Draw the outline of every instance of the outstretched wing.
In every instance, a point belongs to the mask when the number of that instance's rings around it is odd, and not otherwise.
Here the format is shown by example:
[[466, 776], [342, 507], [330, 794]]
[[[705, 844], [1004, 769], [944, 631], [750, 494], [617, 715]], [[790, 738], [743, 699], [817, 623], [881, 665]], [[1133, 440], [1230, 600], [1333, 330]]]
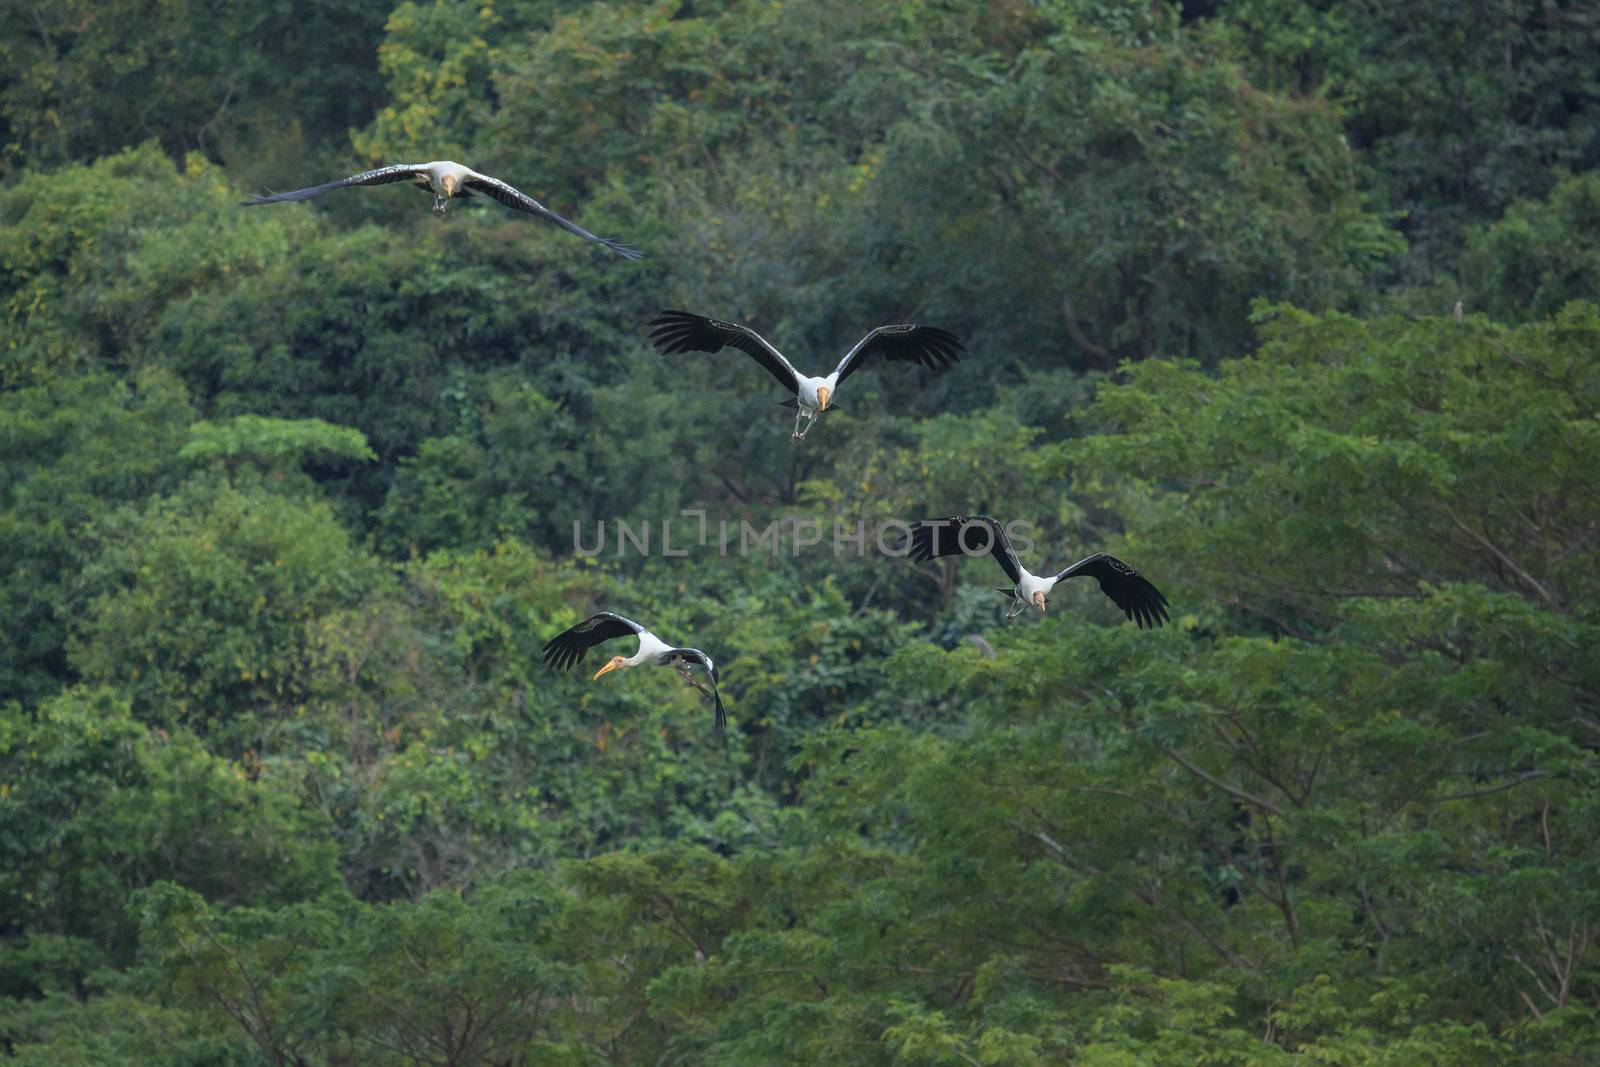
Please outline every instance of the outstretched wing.
[[1139, 572], [1116, 558], [1105, 553], [1096, 553], [1066, 568], [1054, 576], [1056, 581], [1087, 575], [1097, 578], [1101, 589], [1132, 620], [1141, 628], [1160, 626], [1169, 620], [1168, 602], [1162, 593]]
[[482, 192], [506, 206], [544, 218], [585, 239], [596, 242], [631, 260], [641, 259], [643, 253], [632, 247], [614, 239], [600, 237], [547, 208], [540, 203], [509, 184], [497, 178], [472, 172], [463, 182], [464, 187]]
[[396, 164], [353, 175], [336, 181], [294, 191], [257, 197], [241, 202], [244, 207], [283, 201], [297, 201], [309, 199], [335, 189], [352, 186], [380, 185], [409, 180], [416, 175], [425, 175], [429, 172], [425, 164]]
[[559, 669], [569, 669], [583, 660], [590, 648], [609, 640], [631, 634], [638, 635], [644, 631], [644, 627], [634, 621], [610, 612], [602, 612], [590, 616], [553, 638], [543, 647], [544, 662]]
[[960, 554], [992, 554], [1014, 585], [1021, 581], [1021, 566], [1001, 524], [993, 518], [981, 516], [952, 516], [944, 519], [921, 521], [912, 532], [911, 558], [918, 562]]
[[959, 360], [965, 350], [963, 342], [953, 334], [942, 329], [911, 324], [881, 326], [868, 333], [845, 356], [836, 368], [837, 383], [841, 384], [874, 354], [881, 353], [889, 360], [919, 362], [933, 370], [942, 370]]
[[[697, 664], [705, 670], [711, 681], [709, 693], [713, 698], [715, 707], [714, 737], [719, 741], [725, 740], [726, 719], [724, 705], [718, 689], [718, 676], [712, 659], [701, 650], [690, 648], [672, 648], [661, 657], [666, 664], [678, 661]], [[705, 688], [695, 683], [702, 692], [706, 692]]]
[[679, 310], [664, 310], [650, 321], [650, 342], [664, 354], [670, 355], [690, 351], [714, 353], [725, 347], [734, 347], [752, 356], [789, 392], [798, 394], [801, 376], [780, 352], [749, 327], [706, 317]]

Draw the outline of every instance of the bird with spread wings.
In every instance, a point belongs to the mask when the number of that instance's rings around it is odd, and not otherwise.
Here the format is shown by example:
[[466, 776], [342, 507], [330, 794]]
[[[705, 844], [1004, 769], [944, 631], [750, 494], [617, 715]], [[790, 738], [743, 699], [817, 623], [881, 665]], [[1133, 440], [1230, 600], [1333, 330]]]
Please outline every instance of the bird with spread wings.
[[241, 203], [245, 206], [307, 200], [339, 188], [380, 185], [410, 181], [433, 194], [433, 213], [442, 217], [451, 198], [468, 198], [477, 193], [487, 196], [508, 207], [543, 218], [584, 239], [598, 243], [631, 260], [641, 259], [643, 253], [615, 239], [599, 237], [551, 210], [501, 179], [479, 173], [454, 161], [434, 161], [427, 163], [390, 165], [319, 185], [288, 192], [255, 197]]
[[[592, 676], [596, 680], [614, 670], [645, 665], [676, 666], [683, 678], [701, 692], [713, 698], [715, 712], [714, 735], [719, 741], [724, 737], [726, 722], [725, 708], [718, 687], [718, 676], [713, 659], [699, 649], [670, 646], [637, 622], [612, 612], [602, 612], [592, 615], [552, 638], [543, 649], [545, 663], [563, 670], [572, 668], [584, 659], [591, 648], [613, 639], [634, 635], [639, 641], [638, 651], [630, 657], [615, 654]], [[710, 688], [693, 676], [691, 667], [701, 668], [710, 679]]]
[[713, 353], [730, 346], [752, 357], [794, 397], [782, 403], [798, 408], [792, 440], [801, 442], [820, 413], [831, 408], [833, 395], [839, 386], [874, 355], [881, 354], [886, 360], [918, 363], [936, 372], [958, 362], [965, 349], [961, 339], [940, 328], [909, 323], [879, 326], [860, 339], [828, 376], [803, 376], [782, 353], [749, 327], [680, 310], [662, 311], [651, 323], [650, 341], [664, 354], [671, 355], [691, 351]]
[[1006, 617], [1013, 618], [1031, 604], [1044, 613], [1048, 596], [1057, 583], [1076, 577], [1094, 577], [1105, 594], [1140, 628], [1159, 626], [1169, 620], [1167, 599], [1142, 573], [1103, 551], [1089, 556], [1054, 574], [1042, 576], [1032, 574], [1021, 564], [1001, 523], [987, 516], [952, 516], [944, 519], [924, 520], [912, 532], [910, 557], [918, 563], [956, 555], [991, 554], [1014, 585], [997, 590], [1014, 598], [1014, 605]]

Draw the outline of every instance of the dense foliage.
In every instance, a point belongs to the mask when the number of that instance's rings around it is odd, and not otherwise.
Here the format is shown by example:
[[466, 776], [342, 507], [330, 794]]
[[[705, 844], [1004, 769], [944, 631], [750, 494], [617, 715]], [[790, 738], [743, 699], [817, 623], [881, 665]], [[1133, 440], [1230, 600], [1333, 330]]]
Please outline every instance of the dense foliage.
[[[1299, 0], [821, 3], [460, 0], [150, 4], [49, 0], [0, 11], [0, 789], [0, 1062], [34, 1065], [900, 1064], [1581, 1065], [1600, 1040], [1600, 16], [1575, 1], [1400, 5]], [[799, 448], [769, 378], [740, 354], [662, 358], [644, 341], [647, 318], [673, 306], [749, 322], [811, 369], [877, 323], [912, 318], [961, 332], [970, 356], [945, 376], [871, 367]], [[1049, 614], [1004, 622], [989, 560], [916, 566], [875, 543], [883, 523], [974, 511], [1027, 522], [1036, 569], [1106, 547], [1150, 575], [1173, 601], [1173, 625], [1150, 633], [1130, 627], [1092, 585], [1058, 592]], [[585, 225], [647, 249], [637, 266], [479, 198], [437, 219], [402, 185], [247, 211], [243, 194], [322, 181], [380, 161], [455, 157], [504, 176]], [[710, 708], [668, 671], [557, 675], [539, 662], [542, 643], [598, 606], [624, 611], [717, 656], [731, 716], [727, 747], [712, 741]]]

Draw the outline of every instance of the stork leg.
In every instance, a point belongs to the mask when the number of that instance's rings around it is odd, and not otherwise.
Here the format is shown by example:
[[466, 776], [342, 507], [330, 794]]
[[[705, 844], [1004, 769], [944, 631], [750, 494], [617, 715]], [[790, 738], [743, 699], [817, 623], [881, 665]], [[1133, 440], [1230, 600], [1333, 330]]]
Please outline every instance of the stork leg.
[[[805, 430], [803, 430], [801, 425], [806, 416], [804, 410], [797, 407], [796, 420], [794, 431], [791, 440], [797, 443], [805, 438]], [[806, 425], [806, 429], [809, 429], [809, 421]]]
[[1015, 618], [1024, 611], [1027, 606], [1027, 602], [1017, 597], [1013, 593], [1013, 603], [1010, 609], [1005, 616], [1005, 619], [1010, 620]]
[[703, 694], [707, 696], [713, 696], [712, 691], [703, 683], [698, 680], [693, 674], [688, 664], [679, 662], [678, 667], [679, 672], [686, 682]]
[[435, 194], [433, 200], [432, 212], [437, 216], [442, 216], [445, 212], [449, 198]]

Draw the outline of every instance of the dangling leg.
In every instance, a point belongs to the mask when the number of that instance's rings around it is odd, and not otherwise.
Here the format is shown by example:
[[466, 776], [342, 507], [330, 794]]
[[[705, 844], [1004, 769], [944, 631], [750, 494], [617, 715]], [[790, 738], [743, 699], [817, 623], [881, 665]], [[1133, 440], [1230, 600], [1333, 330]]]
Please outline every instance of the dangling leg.
[[801, 415], [806, 419], [804, 429], [798, 429], [793, 439], [796, 441], [802, 441], [817, 418], [819, 413], [815, 412], [806, 413], [802, 411]]
[[678, 667], [679, 672], [686, 682], [695, 688], [702, 694], [708, 696], [714, 696], [712, 690], [694, 676], [689, 665], [685, 662], [679, 662]]
[[804, 435], [801, 428], [801, 423], [805, 416], [804, 411], [797, 407], [796, 412], [796, 420], [794, 429], [791, 440], [797, 442], [803, 439]]
[[1008, 600], [1008, 611], [1004, 617], [1008, 620], [1016, 617], [1022, 609], [1022, 602], [1013, 589], [1005, 588], [998, 588], [994, 590]]

